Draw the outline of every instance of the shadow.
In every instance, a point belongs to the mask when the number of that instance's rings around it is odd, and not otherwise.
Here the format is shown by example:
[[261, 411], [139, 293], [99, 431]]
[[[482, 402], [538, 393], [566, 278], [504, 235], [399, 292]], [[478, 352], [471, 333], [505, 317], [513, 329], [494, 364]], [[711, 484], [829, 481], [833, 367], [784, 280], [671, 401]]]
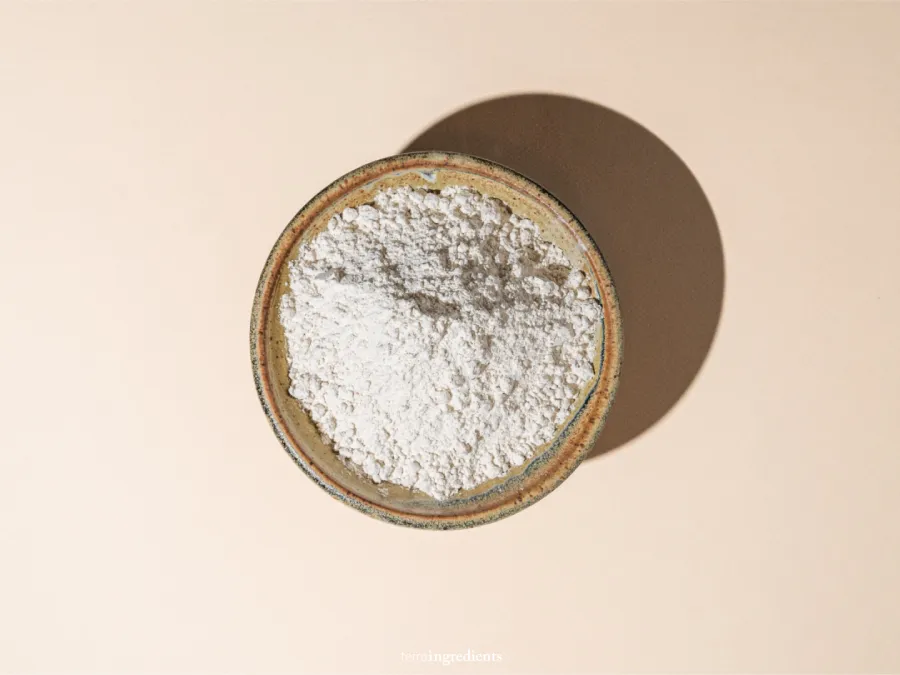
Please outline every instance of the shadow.
[[624, 322], [624, 361], [619, 389], [607, 423], [589, 459], [621, 446], [654, 425], [674, 406], [695, 378], [711, 346], [722, 309], [725, 277], [723, 246], [712, 209], [697, 180], [676, 153], [650, 131], [616, 111], [582, 100], [554, 95], [528, 94], [493, 99], [467, 107], [441, 120], [412, 141], [403, 151], [430, 150], [454, 151], [479, 156], [507, 166], [535, 180], [560, 198], [581, 220], [599, 246], [609, 266], [618, 291]]

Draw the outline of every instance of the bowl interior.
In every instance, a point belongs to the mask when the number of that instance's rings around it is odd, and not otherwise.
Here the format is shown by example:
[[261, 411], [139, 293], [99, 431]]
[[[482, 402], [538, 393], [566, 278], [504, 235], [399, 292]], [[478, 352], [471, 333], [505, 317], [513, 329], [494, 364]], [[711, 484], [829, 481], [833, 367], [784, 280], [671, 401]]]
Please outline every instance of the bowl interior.
[[[569, 474], [588, 451], [605, 418], [617, 380], [621, 347], [621, 324], [615, 294], [609, 274], [592, 240], [568, 210], [540, 187], [505, 168], [467, 156], [441, 153], [420, 153], [393, 157], [365, 166], [340, 179], [316, 196], [290, 223], [273, 249], [261, 279], [254, 306], [251, 344], [258, 390], [275, 432], [298, 464], [319, 484], [334, 495], [369, 514], [405, 525], [442, 528], [471, 526], [507, 515], [546, 494]], [[296, 257], [298, 247], [321, 232], [335, 213], [371, 202], [377, 192], [388, 187], [407, 186], [437, 190], [450, 185], [465, 185], [504, 202], [518, 215], [533, 220], [545, 238], [563, 249], [574, 268], [582, 270], [592, 282], [594, 295], [603, 303], [604, 321], [599, 330], [594, 379], [581, 390], [572, 414], [558, 429], [554, 440], [537, 449], [531, 458], [507, 475], [440, 501], [420, 492], [388, 483], [376, 484], [332, 451], [300, 404], [288, 394], [289, 382], [285, 335], [278, 316], [279, 302], [288, 287], [287, 262]]]

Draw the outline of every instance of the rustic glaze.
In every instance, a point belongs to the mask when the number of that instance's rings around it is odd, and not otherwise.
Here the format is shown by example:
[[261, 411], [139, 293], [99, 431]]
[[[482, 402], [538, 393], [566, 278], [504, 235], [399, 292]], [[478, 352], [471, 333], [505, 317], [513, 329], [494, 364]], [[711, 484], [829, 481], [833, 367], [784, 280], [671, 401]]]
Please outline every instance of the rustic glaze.
[[[471, 527], [500, 519], [531, 505], [557, 487], [587, 455], [604, 424], [616, 390], [622, 359], [622, 323], [613, 281], [600, 252], [583, 226], [561, 202], [535, 183], [505, 167], [467, 155], [437, 152], [403, 154], [372, 162], [341, 177], [313, 198], [290, 222], [271, 251], [260, 278], [253, 305], [250, 334], [251, 361], [257, 390], [263, 407], [281, 444], [302, 470], [331, 495], [369, 515], [395, 524], [428, 529], [451, 529]], [[504, 476], [440, 502], [423, 493], [387, 483], [377, 484], [344, 462], [329, 448], [297, 401], [288, 395], [288, 368], [284, 334], [278, 318], [279, 301], [286, 288], [286, 262], [294, 257], [298, 246], [323, 230], [331, 216], [347, 207], [367, 204], [380, 189], [404, 185], [437, 189], [447, 185], [465, 185], [506, 202], [518, 215], [528, 217], [538, 225], [544, 237], [561, 247], [575, 267], [582, 269], [593, 283], [595, 295], [602, 301], [604, 320], [595, 360], [596, 376], [579, 394], [580, 404], [553, 441], [538, 449], [531, 459]]]

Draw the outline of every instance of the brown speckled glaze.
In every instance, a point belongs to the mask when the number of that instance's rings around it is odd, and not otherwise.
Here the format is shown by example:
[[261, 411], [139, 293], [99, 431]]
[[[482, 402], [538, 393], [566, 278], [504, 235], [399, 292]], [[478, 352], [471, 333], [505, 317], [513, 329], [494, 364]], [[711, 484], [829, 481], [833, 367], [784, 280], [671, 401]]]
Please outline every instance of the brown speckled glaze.
[[[291, 221], [272, 249], [260, 278], [253, 305], [250, 335], [251, 358], [256, 386], [262, 405], [281, 444], [304, 472], [331, 495], [369, 515], [392, 523], [420, 528], [447, 529], [471, 527], [507, 517], [542, 498], [568, 477], [590, 450], [605, 421], [618, 382], [622, 356], [622, 325], [618, 302], [610, 274], [596, 245], [574, 215], [552, 195], [530, 180], [502, 166], [467, 155], [436, 152], [403, 154], [372, 162], [340, 178], [314, 197]], [[595, 295], [602, 302], [604, 319], [595, 359], [596, 377], [582, 389], [576, 409], [551, 442], [537, 449], [531, 459], [504, 476], [442, 502], [420, 492], [385, 483], [377, 484], [344, 462], [329, 448], [297, 401], [288, 395], [289, 377], [284, 332], [278, 317], [279, 300], [287, 287], [287, 261], [295, 257], [298, 246], [323, 230], [331, 216], [347, 207], [368, 203], [380, 189], [404, 185], [438, 190], [446, 185], [465, 185], [506, 202], [516, 214], [532, 219], [539, 227], [544, 237], [560, 246], [575, 267], [583, 270], [593, 282]]]

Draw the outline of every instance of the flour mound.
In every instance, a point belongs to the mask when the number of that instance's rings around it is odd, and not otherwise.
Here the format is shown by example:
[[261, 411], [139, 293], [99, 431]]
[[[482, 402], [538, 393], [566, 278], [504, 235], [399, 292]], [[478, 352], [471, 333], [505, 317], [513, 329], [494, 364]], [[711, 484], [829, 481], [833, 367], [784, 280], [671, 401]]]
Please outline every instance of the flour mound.
[[323, 232], [300, 247], [297, 258], [289, 263], [290, 290], [282, 297], [280, 317], [286, 333], [290, 371], [290, 394], [298, 400], [336, 452], [377, 482], [385, 481], [420, 490], [440, 500], [503, 475], [530, 458], [536, 448], [549, 441], [571, 413], [581, 388], [594, 377], [593, 363], [603, 311], [581, 271], [573, 270], [563, 251], [542, 239], [533, 222], [516, 217], [505, 204], [465, 187], [446, 187], [438, 193], [404, 187], [379, 192], [371, 205], [349, 208], [333, 218]]

